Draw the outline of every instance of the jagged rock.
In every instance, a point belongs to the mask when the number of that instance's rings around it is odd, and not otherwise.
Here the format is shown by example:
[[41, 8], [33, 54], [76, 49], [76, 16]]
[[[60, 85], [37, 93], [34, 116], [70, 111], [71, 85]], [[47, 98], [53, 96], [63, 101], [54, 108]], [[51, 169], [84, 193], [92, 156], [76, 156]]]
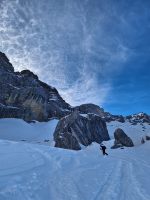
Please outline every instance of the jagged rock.
[[114, 146], [110, 148], [116, 148], [120, 147], [120, 145], [128, 147], [133, 147], [134, 146], [133, 142], [130, 137], [128, 137], [122, 129], [119, 128], [115, 130], [114, 135], [115, 140], [114, 145]]
[[100, 116], [92, 114], [82, 115], [77, 111], [76, 111], [71, 114], [65, 117], [60, 120], [57, 126], [54, 134], [55, 146], [58, 147], [62, 148], [79, 150], [81, 149], [80, 144], [87, 146], [91, 144], [93, 142], [101, 143], [103, 141], [110, 140], [107, 129], [106, 124], [102, 119]]
[[61, 97], [56, 89], [39, 80], [37, 75], [28, 70], [24, 70], [20, 72], [14, 72], [14, 69], [12, 65], [9, 61], [5, 54], [0, 52], [0, 118], [19, 118], [23, 119], [27, 121], [35, 120], [40, 121], [46, 121], [53, 117], [60, 118], [70, 113], [71, 113], [71, 109], [70, 105], [65, 102]]
[[9, 72], [14, 72], [14, 69], [12, 65], [9, 61], [9, 60], [4, 53], [0, 52], [0, 70], [2, 71], [3, 70]]

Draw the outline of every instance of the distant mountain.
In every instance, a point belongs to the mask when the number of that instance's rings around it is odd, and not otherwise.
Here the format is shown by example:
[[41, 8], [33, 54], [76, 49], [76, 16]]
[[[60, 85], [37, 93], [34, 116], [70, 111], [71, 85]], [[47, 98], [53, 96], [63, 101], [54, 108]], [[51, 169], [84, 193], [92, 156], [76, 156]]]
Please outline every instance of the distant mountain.
[[146, 123], [150, 124], [150, 115], [149, 115], [145, 113], [139, 113], [131, 115], [126, 116], [118, 115], [112, 115], [112, 114], [108, 112], [104, 112], [102, 118], [107, 122], [117, 121], [120, 122], [124, 123], [125, 121], [129, 122], [133, 125], [135, 125], [139, 123]]

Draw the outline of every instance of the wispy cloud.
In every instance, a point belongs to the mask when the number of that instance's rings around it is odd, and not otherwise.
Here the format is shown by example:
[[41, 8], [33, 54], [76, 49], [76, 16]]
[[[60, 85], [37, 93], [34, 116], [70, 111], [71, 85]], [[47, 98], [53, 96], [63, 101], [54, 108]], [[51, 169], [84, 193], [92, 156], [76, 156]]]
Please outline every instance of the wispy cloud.
[[65, 99], [65, 100], [74, 105], [88, 102], [92, 102], [101, 105], [104, 103], [112, 87], [111, 82], [112, 77], [123, 69], [121, 64], [127, 61], [131, 54], [130, 50], [119, 36], [114, 34], [113, 30], [109, 30], [108, 26], [113, 29], [112, 23], [116, 26], [113, 21], [116, 17], [116, 13], [114, 13], [111, 20], [107, 9], [111, 9], [102, 1], [103, 7], [92, 4], [88, 1], [84, 1], [64, 0], [60, 1], [48, 0], [40, 0], [24, 1], [14, 0], [12, 1], [6, 0], [2, 2], [0, 9], [0, 40], [1, 50], [5, 52], [8, 55], [16, 70], [29, 69], [38, 74], [40, 78], [51, 85], [56, 87]]

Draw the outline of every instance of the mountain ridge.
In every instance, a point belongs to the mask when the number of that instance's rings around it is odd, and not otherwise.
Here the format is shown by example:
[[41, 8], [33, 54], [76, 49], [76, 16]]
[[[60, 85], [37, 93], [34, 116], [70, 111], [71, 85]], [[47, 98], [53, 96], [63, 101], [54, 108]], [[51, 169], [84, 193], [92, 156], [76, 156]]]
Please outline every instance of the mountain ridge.
[[[150, 115], [143, 113], [139, 113], [126, 116], [120, 115], [114, 115], [108, 112], [105, 112], [104, 109], [92, 103], [83, 104], [75, 107], [73, 107], [66, 102], [61, 96], [56, 88], [49, 85], [43, 81], [39, 80], [38, 76], [29, 70], [23, 70], [20, 72], [15, 72], [13, 66], [7, 57], [4, 53], [0, 52], [0, 81], [1, 85], [0, 92], [2, 97], [3, 93], [7, 93], [5, 97], [0, 99], [0, 117], [3, 118], [8, 117], [12, 117], [21, 118], [27, 121], [33, 120], [42, 121], [48, 120], [54, 117], [59, 119], [73, 112], [78, 110], [82, 114], [86, 114], [91, 113], [96, 114], [103, 118], [106, 122], [113, 121], [118, 121], [123, 122], [128, 119], [131, 123], [140, 123], [145, 122], [150, 123]], [[30, 103], [34, 103], [41, 106], [42, 102], [47, 101], [47, 104], [53, 104], [51, 105], [56, 108], [48, 111], [52, 114], [46, 116], [43, 113], [43, 119], [39, 116], [32, 115], [31, 111], [31, 116], [25, 117], [23, 116], [27, 114], [22, 115], [18, 113], [18, 102], [12, 100], [11, 95], [18, 95], [18, 89], [20, 93], [26, 86], [26, 90], [19, 95], [26, 96], [22, 99], [17, 99], [21, 101], [25, 100], [29, 97], [33, 97], [33, 100], [30, 99]], [[7, 114], [6, 116], [2, 114], [2, 107], [4, 111], [4, 106], [6, 110], [11, 109], [12, 116]], [[49, 94], [45, 96], [44, 92]], [[40, 108], [45, 110], [44, 106]], [[26, 93], [28, 89], [28, 95]], [[16, 116], [14, 115], [16, 111]], [[8, 99], [8, 95], [10, 95], [9, 97]], [[24, 106], [27, 107], [29, 106]]]

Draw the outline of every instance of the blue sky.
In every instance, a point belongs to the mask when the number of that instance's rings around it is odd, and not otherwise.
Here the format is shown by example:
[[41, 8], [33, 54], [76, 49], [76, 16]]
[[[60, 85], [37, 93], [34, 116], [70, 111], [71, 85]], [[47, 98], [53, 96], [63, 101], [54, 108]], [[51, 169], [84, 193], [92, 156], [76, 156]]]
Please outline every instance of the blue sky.
[[15, 67], [15, 70], [29, 69], [36, 73], [42, 80], [57, 88], [60, 93], [66, 101], [73, 105], [78, 105], [84, 103], [94, 103], [104, 107], [105, 110], [117, 114], [129, 114], [143, 111], [144, 112], [150, 113], [149, 103], [150, 97], [149, 87], [150, 67], [150, 9], [150, 1], [142, 0], [132, 0], [134, 1], [125, 0], [61, 0], [0, 0], [0, 50], [6, 53]]

